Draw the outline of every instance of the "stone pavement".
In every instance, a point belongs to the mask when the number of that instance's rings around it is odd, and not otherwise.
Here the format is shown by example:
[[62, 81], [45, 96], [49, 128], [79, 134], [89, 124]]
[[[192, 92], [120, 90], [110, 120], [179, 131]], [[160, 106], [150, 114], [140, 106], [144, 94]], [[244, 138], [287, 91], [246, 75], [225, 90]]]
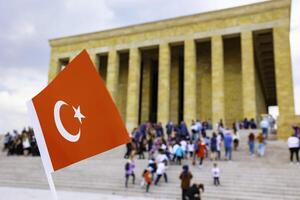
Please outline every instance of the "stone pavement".
[[[11, 200], [52, 200], [52, 198], [51, 194], [49, 190], [35, 189], [24, 188], [8, 187], [0, 187], [0, 199]], [[61, 200], [121, 200], [119, 199], [127, 200], [152, 200], [155, 198], [147, 197], [128, 197], [116, 195], [103, 194], [97, 193], [76, 192], [64, 191], [58, 191], [58, 199]]]
[[[202, 199], [213, 200], [279, 200], [295, 200], [300, 199], [300, 192], [299, 188], [300, 182], [299, 174], [300, 168], [300, 164], [289, 164], [289, 153], [287, 147], [286, 141], [268, 141], [265, 158], [252, 157], [248, 154], [246, 142], [247, 132], [241, 132], [241, 147], [239, 151], [233, 153], [233, 162], [218, 161], [221, 171], [221, 186], [217, 187], [213, 186], [210, 170], [212, 166], [212, 162], [205, 159], [203, 170], [195, 166], [191, 166], [191, 170], [194, 175], [193, 182], [200, 182], [205, 184], [205, 192]], [[160, 182], [159, 186], [152, 186], [150, 189], [150, 194], [145, 194], [144, 190], [140, 188], [141, 175], [143, 170], [146, 166], [146, 160], [137, 160], [137, 168], [136, 173], [137, 181], [135, 185], [129, 185], [129, 188], [124, 188], [124, 168], [125, 160], [122, 159], [125, 146], [121, 147], [86, 160], [57, 172], [54, 175], [54, 181], [61, 195], [61, 199], [67, 199], [73, 194], [79, 197], [83, 195], [83, 199], [87, 199], [91, 195], [91, 200], [97, 198], [97, 194], [104, 195], [102, 199], [106, 198], [106, 194], [108, 199], [115, 199], [119, 197], [131, 197], [135, 199], [145, 197], [169, 199], [180, 199], [180, 182], [178, 177], [181, 170], [181, 166], [170, 165], [168, 171], [169, 183]], [[15, 195], [23, 195], [24, 199], [30, 199], [34, 193], [32, 189], [48, 189], [48, 187], [40, 158], [26, 157], [6, 157], [3, 153], [0, 157], [0, 188], [0, 199], [9, 199], [2, 195], [10, 193], [4, 191], [8, 188], [16, 191]], [[13, 189], [16, 188], [30, 188], [30, 191], [26, 189]], [[41, 190], [37, 191], [44, 193], [47, 191]], [[190, 160], [184, 162], [190, 164]], [[8, 196], [15, 200], [14, 196]]]

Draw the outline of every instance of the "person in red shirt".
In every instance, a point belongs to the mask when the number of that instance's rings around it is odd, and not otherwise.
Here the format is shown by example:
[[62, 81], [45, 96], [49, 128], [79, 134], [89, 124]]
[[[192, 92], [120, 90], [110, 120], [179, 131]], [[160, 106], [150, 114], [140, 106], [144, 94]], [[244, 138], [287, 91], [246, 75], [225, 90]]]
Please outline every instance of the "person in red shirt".
[[197, 155], [200, 160], [199, 165], [200, 168], [202, 168], [203, 161], [206, 154], [206, 146], [204, 140], [200, 139], [199, 138], [198, 147]]
[[146, 186], [146, 192], [149, 192], [150, 186], [152, 181], [152, 177], [151, 170], [152, 169], [149, 168], [145, 169], [143, 174], [144, 182]]

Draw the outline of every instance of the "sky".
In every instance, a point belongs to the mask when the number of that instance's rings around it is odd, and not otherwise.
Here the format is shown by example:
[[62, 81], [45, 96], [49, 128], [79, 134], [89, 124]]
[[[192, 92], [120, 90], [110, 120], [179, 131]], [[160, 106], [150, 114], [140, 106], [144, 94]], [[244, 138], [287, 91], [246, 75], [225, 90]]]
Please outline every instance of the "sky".
[[[215, 10], [259, 2], [259, 0], [212, 0], [208, 1], [190, 0], [125, 0], [48, 0], [43, 1], [37, 0], [0, 0], [0, 25], [1, 29], [0, 34], [0, 134], [15, 129], [19, 130], [29, 125], [26, 106], [26, 102], [29, 100], [46, 86], [48, 69], [50, 57], [50, 48], [48, 42], [49, 39], [65, 36], [85, 33], [134, 24], [152, 21]], [[297, 114], [300, 114], [300, 107], [299, 103], [300, 97], [300, 70], [299, 66], [300, 62], [300, 29], [299, 25], [300, 13], [292, 12], [292, 26], [291, 37], [292, 55], [294, 78], [294, 84]], [[294, 0], [293, 5], [293, 10], [300, 7], [300, 0]]]

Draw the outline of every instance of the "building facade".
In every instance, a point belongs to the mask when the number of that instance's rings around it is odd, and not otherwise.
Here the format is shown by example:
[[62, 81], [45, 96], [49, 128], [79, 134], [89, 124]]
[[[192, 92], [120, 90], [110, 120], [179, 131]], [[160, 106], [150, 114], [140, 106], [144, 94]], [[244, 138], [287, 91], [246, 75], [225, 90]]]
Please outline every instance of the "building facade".
[[290, 125], [299, 119], [295, 114], [289, 37], [290, 27], [290, 0], [277, 0], [262, 3], [170, 19], [91, 33], [55, 39], [50, 40], [51, 50], [51, 56], [49, 72], [49, 82], [59, 73], [62, 68], [83, 49], [87, 49], [95, 65], [117, 105], [129, 131], [141, 122], [149, 121], [166, 123], [170, 120], [177, 122], [183, 120], [189, 124], [194, 119], [210, 120], [215, 124], [221, 119], [229, 126], [233, 121], [245, 118], [253, 118], [258, 120], [261, 114], [266, 114], [269, 106], [278, 106], [279, 110], [278, 127], [278, 136], [285, 139], [291, 132]]

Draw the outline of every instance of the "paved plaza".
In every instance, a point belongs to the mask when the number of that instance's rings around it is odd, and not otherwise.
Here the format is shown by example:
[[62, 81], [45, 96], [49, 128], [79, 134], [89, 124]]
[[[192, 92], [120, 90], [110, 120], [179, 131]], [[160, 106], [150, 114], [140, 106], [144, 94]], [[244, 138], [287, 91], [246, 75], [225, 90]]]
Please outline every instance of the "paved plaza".
[[[205, 184], [205, 192], [202, 199], [213, 200], [231, 200], [235, 199], [244, 200], [296, 200], [300, 195], [298, 187], [300, 183], [299, 173], [300, 165], [289, 163], [289, 155], [286, 143], [285, 141], [268, 141], [265, 158], [252, 157], [248, 154], [246, 142], [248, 132], [242, 130], [241, 135], [241, 149], [233, 154], [233, 161], [229, 162], [223, 161], [218, 161], [221, 171], [221, 186], [217, 187], [213, 186], [210, 170], [212, 166], [212, 162], [205, 159], [203, 170], [195, 166], [191, 166], [191, 171], [194, 176], [193, 182], [200, 182]], [[180, 183], [178, 177], [181, 170], [181, 166], [171, 165], [168, 170], [169, 183], [160, 182], [158, 186], [151, 186], [149, 194], [145, 194], [144, 189], [141, 189], [140, 184], [142, 171], [146, 166], [146, 160], [136, 160], [137, 168], [136, 172], [137, 180], [135, 185], [131, 185], [126, 189], [124, 186], [124, 167], [125, 161], [122, 157], [125, 150], [124, 146], [121, 147], [84, 161], [55, 173], [54, 180], [58, 190], [60, 199], [117, 199], [121, 198], [128, 199], [137, 199], [145, 197], [157, 199], [180, 199]], [[34, 157], [15, 157], [17, 156], [7, 157], [2, 154], [0, 161], [0, 188], [1, 199], [10, 200], [15, 200], [40, 199], [43, 195], [43, 199], [50, 198], [50, 194], [40, 158]], [[184, 163], [191, 164], [190, 160], [185, 160]]]

